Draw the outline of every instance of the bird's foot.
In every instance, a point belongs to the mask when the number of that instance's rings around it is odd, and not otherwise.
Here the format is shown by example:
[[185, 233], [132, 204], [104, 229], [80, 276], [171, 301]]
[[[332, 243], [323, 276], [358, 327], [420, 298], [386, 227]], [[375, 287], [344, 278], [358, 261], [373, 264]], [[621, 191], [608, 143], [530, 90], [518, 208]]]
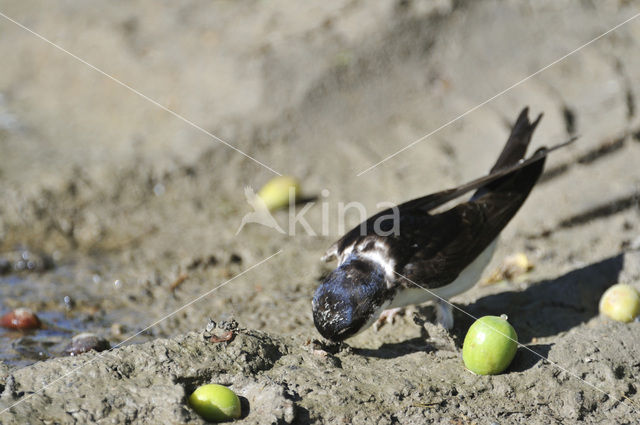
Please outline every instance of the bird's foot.
[[437, 300], [435, 304], [436, 312], [437, 323], [447, 330], [451, 330], [453, 328], [454, 322], [452, 307], [449, 303], [442, 300]]
[[374, 324], [373, 327], [376, 332], [386, 324], [393, 324], [395, 320], [395, 317], [404, 314], [404, 310], [403, 306], [398, 308], [388, 309], [383, 311], [378, 319]]

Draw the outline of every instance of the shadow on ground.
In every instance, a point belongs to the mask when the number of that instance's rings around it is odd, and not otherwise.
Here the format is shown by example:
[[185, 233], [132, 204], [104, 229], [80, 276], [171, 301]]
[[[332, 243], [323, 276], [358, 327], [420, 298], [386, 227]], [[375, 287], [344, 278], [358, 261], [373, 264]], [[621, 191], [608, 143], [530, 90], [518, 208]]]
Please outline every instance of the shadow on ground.
[[386, 343], [375, 349], [353, 348], [354, 353], [367, 357], [371, 357], [383, 359], [389, 359], [399, 357], [417, 352], [429, 352], [434, 351], [434, 347], [425, 339], [429, 337], [425, 334], [425, 338], [420, 337], [414, 338], [404, 341], [393, 343]]
[[[570, 272], [558, 278], [535, 283], [521, 291], [507, 291], [481, 298], [474, 303], [460, 307], [477, 318], [486, 315], [507, 314], [511, 323], [517, 331], [519, 342], [529, 344], [535, 338], [552, 336], [570, 329], [586, 322], [598, 314], [598, 305], [600, 297], [606, 289], [617, 282], [624, 265], [624, 253]], [[427, 340], [429, 335], [425, 334], [423, 336], [396, 343], [386, 343], [375, 349], [364, 349], [354, 348], [355, 353], [363, 356], [387, 359], [399, 357], [419, 351], [429, 352], [435, 349]], [[455, 311], [454, 341], [460, 349], [467, 330], [474, 320], [460, 311]], [[527, 350], [520, 350], [512, 366], [513, 371], [523, 371], [537, 364], [541, 357]], [[527, 347], [541, 355], [547, 357], [551, 344], [534, 344]], [[433, 314], [431, 305], [419, 308], [419, 314], [431, 319]]]
[[[475, 316], [507, 314], [511, 323], [517, 331], [520, 342], [525, 344], [531, 342], [533, 338], [548, 337], [568, 330], [586, 322], [598, 314], [598, 305], [600, 297], [606, 289], [617, 282], [624, 265], [624, 254], [620, 254], [570, 272], [558, 278], [533, 284], [523, 291], [512, 291], [486, 296], [462, 308]], [[465, 330], [472, 324], [472, 319], [460, 312], [456, 312], [457, 330]]]

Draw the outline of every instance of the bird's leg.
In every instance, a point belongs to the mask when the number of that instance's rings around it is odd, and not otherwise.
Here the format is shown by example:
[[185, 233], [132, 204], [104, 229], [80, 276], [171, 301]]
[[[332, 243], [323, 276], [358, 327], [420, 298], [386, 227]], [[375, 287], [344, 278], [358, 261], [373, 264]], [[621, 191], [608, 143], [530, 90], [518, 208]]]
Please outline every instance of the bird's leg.
[[439, 298], [435, 303], [437, 323], [441, 325], [444, 329], [449, 330], [453, 329], [454, 321], [453, 314], [451, 304]]
[[398, 307], [400, 308], [395, 308], [384, 310], [380, 315], [380, 316], [373, 326], [374, 330], [377, 331], [381, 328], [388, 323], [393, 324], [396, 316], [402, 315], [404, 312], [404, 307]]

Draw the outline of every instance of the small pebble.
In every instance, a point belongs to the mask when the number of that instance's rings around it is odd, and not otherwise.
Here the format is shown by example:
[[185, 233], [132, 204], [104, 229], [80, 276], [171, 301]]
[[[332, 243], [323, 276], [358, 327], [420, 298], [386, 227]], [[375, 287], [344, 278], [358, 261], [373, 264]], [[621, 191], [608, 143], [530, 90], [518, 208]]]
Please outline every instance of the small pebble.
[[205, 329], [205, 332], [209, 333], [213, 331], [216, 327], [217, 326], [216, 322], [209, 318], [208, 322]]
[[329, 354], [327, 351], [320, 349], [312, 349], [312, 354], [315, 356], [326, 358]]
[[64, 296], [63, 300], [65, 307], [67, 311], [71, 310], [75, 305], [75, 302], [71, 297], [67, 295], [68, 296]]
[[105, 339], [91, 333], [81, 333], [81, 334], [74, 336], [69, 344], [65, 348], [64, 352], [69, 355], [72, 356], [78, 355], [93, 350], [99, 352], [107, 350], [111, 348], [109, 342]]
[[123, 325], [119, 323], [113, 323], [110, 328], [110, 331], [111, 335], [117, 338], [121, 338], [124, 334], [125, 330]]
[[40, 328], [42, 324], [38, 317], [31, 310], [24, 308], [19, 308], [6, 314], [0, 318], [0, 326], [11, 329], [22, 330], [35, 329]]

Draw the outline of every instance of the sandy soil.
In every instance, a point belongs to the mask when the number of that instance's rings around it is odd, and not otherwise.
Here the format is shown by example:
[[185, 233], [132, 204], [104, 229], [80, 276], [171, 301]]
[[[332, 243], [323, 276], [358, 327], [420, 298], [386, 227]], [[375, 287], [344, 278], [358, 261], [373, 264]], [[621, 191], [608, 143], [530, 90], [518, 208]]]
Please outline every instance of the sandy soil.
[[[597, 302], [604, 289], [620, 280], [639, 286], [640, 121], [637, 100], [640, 77], [640, 21], [633, 21], [525, 81], [359, 177], [360, 172], [503, 91], [639, 12], [637, 2], [505, 1], [347, 1], [300, 3], [282, 0], [270, 2], [125, 2], [116, 7], [95, 1], [59, 3], [0, 1], [0, 11], [158, 103], [154, 104], [0, 16], [0, 260], [1, 312], [24, 305], [37, 311], [47, 323], [47, 331], [1, 334], [0, 408], [14, 407], [1, 413], [0, 423], [183, 423], [200, 421], [184, 402], [194, 386], [211, 381], [228, 383], [244, 398], [244, 423], [505, 423], [636, 422], [640, 409], [636, 380], [640, 365], [640, 324], [617, 324], [598, 317]], [[361, 334], [341, 348], [323, 345], [312, 323], [310, 299], [320, 277], [330, 269], [318, 259], [339, 234], [338, 203], [360, 201], [371, 215], [379, 202], [399, 202], [463, 182], [488, 172], [520, 108], [546, 114], [534, 137], [533, 147], [557, 143], [576, 133], [580, 141], [549, 158], [546, 175], [504, 233], [490, 270], [511, 252], [525, 251], [537, 267], [519, 281], [478, 287], [455, 299], [456, 305], [474, 315], [508, 313], [522, 343], [547, 358], [548, 362], [521, 348], [508, 372], [495, 377], [478, 377], [464, 371], [459, 347], [471, 320], [461, 312], [451, 335], [432, 325], [416, 326], [411, 314], [433, 315], [429, 305], [414, 309], [394, 325]], [[293, 235], [250, 224], [236, 235], [242, 216], [251, 210], [245, 201], [244, 186], [261, 187], [275, 172], [298, 176], [308, 197], [319, 197], [305, 215], [316, 236], [298, 224]], [[88, 330], [125, 345], [104, 355], [58, 356], [71, 335]], [[230, 344], [212, 344], [201, 337], [208, 318], [218, 321], [235, 318], [243, 329]], [[323, 204], [329, 207], [329, 231], [322, 232]], [[210, 132], [254, 159], [246, 157], [204, 133]], [[288, 212], [280, 211], [274, 217], [287, 229]], [[213, 288], [213, 293], [166, 317]]]

